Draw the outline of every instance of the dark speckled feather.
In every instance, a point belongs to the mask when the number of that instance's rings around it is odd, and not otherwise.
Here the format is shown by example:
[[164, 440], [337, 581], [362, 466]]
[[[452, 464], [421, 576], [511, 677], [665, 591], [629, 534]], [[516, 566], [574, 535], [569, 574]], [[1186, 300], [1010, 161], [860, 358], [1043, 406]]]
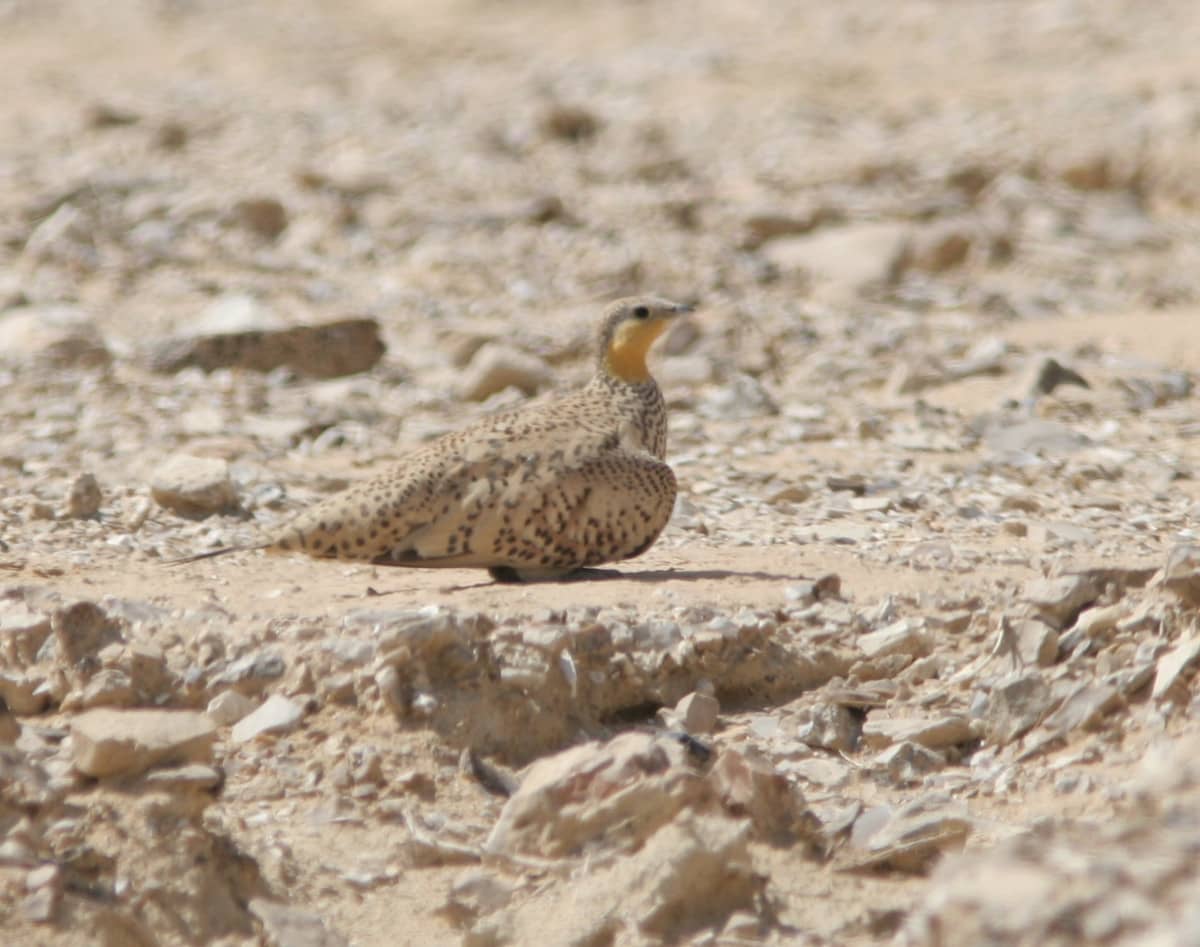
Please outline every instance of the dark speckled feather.
[[484, 419], [414, 451], [398, 465], [299, 514], [260, 547], [273, 552], [300, 551], [312, 556], [416, 567], [470, 567], [497, 570], [527, 578], [569, 573], [579, 568], [630, 558], [648, 549], [668, 522], [677, 495], [674, 474], [666, 463], [667, 417], [662, 393], [645, 368], [645, 354], [671, 317], [687, 308], [659, 299], [639, 296], [610, 305], [602, 324], [597, 372], [587, 385], [559, 399]]

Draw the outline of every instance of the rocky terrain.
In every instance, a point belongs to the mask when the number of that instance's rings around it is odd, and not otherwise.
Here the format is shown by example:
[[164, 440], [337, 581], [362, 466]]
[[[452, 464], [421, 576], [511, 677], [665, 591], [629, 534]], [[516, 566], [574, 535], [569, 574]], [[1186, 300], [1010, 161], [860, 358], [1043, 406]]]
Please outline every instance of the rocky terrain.
[[[1200, 7], [1189, 0], [1008, 0], [994, 3], [632, 0], [586, 5], [538, 0], [295, 2], [8, 0], [0, 8], [0, 574], [0, 925], [5, 943], [28, 945], [855, 945], [1171, 945], [1200, 942], [1200, 421], [1195, 384], [1200, 368]], [[597, 315], [607, 299], [643, 290], [698, 304], [655, 350], [681, 493], [670, 527], [648, 554], [582, 581], [509, 586], [474, 572], [426, 573], [247, 553], [172, 567], [167, 560], [242, 541], [470, 419], [584, 382]]]

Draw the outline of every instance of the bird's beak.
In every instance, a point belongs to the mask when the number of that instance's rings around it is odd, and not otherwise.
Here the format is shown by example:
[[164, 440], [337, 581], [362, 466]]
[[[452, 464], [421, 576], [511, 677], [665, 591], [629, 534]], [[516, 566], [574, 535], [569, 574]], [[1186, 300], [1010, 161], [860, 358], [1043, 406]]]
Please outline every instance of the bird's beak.
[[672, 317], [687, 314], [694, 312], [696, 308], [695, 305], [688, 303], [676, 303], [669, 311], [669, 313]]

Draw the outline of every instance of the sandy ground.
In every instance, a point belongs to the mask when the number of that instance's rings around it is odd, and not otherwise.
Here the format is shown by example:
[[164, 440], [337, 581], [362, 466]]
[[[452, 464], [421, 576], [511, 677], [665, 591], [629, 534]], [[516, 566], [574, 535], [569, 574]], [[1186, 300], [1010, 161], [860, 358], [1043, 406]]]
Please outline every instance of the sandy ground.
[[[715, 747], [759, 751], [827, 818], [841, 806], [899, 806], [928, 791], [965, 803], [975, 824], [965, 850], [979, 853], [1049, 821], [1072, 827], [1122, 818], [1139, 760], [1157, 739], [1189, 740], [1199, 720], [1188, 674], [1168, 704], [1134, 688], [1107, 722], [1070, 732], [1035, 756], [976, 731], [942, 753], [944, 768], [912, 781], [893, 781], [868, 747], [830, 755], [795, 738], [795, 719], [838, 689], [894, 680], [900, 687], [867, 717], [977, 712], [1000, 670], [988, 661], [1002, 617], [1022, 617], [1027, 582], [1082, 566], [1157, 570], [1173, 547], [1197, 540], [1200, 438], [1192, 380], [1200, 373], [1200, 110], [1195, 93], [1200, 7], [1190, 2], [815, 3], [634, 0], [592, 5], [557, 2], [25, 2], [0, 2], [0, 456], [0, 591], [11, 610], [88, 599], [129, 617], [128, 640], [153, 642], [182, 685], [169, 705], [203, 707], [228, 663], [261, 652], [281, 655], [288, 673], [258, 688], [310, 701], [303, 725], [278, 739], [216, 745], [225, 783], [203, 822], [253, 860], [265, 888], [356, 945], [457, 943], [464, 936], [440, 909], [462, 865], [411, 866], [403, 805], [466, 845], [483, 840], [503, 805], [458, 769], [475, 729], [395, 718], [349, 647], [375, 634], [355, 614], [438, 607], [493, 623], [498, 637], [595, 621], [617, 630], [670, 621], [684, 637], [711, 620], [760, 625], [791, 655], [819, 645], [850, 657], [811, 688], [783, 688], [732, 660], [718, 676], [692, 668], [580, 712], [577, 731], [535, 727], [506, 745], [504, 708], [480, 749], [514, 769], [577, 741], [660, 724], [654, 714], [708, 677], [722, 705]], [[669, 402], [681, 504], [661, 541], [642, 557], [581, 581], [509, 587], [472, 571], [420, 572], [247, 553], [170, 568], [162, 560], [256, 537], [295, 510], [397, 460], [425, 439], [526, 397], [511, 388], [479, 403], [462, 397], [480, 347], [495, 342], [541, 360], [540, 398], [587, 378], [592, 327], [604, 300], [645, 291], [697, 302], [697, 315], [658, 346], [653, 365]], [[926, 870], [855, 870], [765, 846], [755, 854], [779, 923], [761, 937], [779, 943], [934, 943], [905, 928], [938, 887]], [[315, 324], [354, 315], [375, 318], [388, 351], [370, 371], [323, 381], [286, 369], [155, 372], [154, 346], [201, 332]], [[1048, 681], [1090, 680], [1161, 658], [1196, 622], [1173, 598], [1156, 619], [1044, 667]], [[227, 461], [239, 511], [186, 517], [151, 498], [155, 472], [176, 453]], [[20, 907], [24, 874], [6, 868], [0, 917], [22, 944], [92, 944], [82, 908], [40, 924]], [[924, 622], [930, 652], [892, 665], [862, 658], [855, 640], [900, 618]], [[18, 716], [30, 746], [54, 753], [75, 712], [68, 704]], [[1032, 392], [1026, 372], [1053, 356], [1091, 385]], [[63, 499], [82, 473], [95, 474], [102, 496], [97, 516], [71, 517]], [[287, 944], [234, 910], [213, 942]], [[383, 761], [378, 785], [333, 780], [337, 765], [368, 749]], [[532, 872], [513, 895], [513, 909], [559, 884], [572, 911], [567, 874]], [[202, 942], [143, 906], [135, 910], [156, 943]], [[808, 607], [796, 589], [831, 573], [841, 580], [836, 603]], [[826, 785], [782, 764], [818, 756], [846, 769]], [[324, 678], [353, 676], [357, 705], [330, 700]], [[53, 678], [51, 663], [23, 664], [6, 651], [0, 669]], [[1112, 584], [1088, 605], [1139, 604]], [[108, 847], [118, 860], [142, 858], [133, 835]], [[433, 794], [412, 802], [411, 774], [427, 774]], [[743, 943], [734, 935], [702, 931], [695, 943]], [[133, 818], [138, 805], [118, 794], [104, 803]], [[1027, 421], [1046, 423], [1050, 443], [1031, 442]], [[1017, 768], [999, 783], [987, 759]], [[1078, 609], [1053, 631], [1068, 642]]]

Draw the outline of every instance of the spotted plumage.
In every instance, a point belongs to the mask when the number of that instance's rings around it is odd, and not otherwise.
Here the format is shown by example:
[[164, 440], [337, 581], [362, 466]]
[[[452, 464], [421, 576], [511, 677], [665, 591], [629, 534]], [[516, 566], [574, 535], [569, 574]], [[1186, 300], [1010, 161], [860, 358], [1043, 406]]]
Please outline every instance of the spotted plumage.
[[[302, 552], [315, 557], [368, 561], [399, 566], [485, 568], [498, 578], [539, 578], [566, 574], [581, 568], [638, 556], [654, 542], [670, 518], [676, 494], [675, 477], [665, 461], [667, 422], [664, 400], [646, 365], [646, 353], [673, 317], [688, 308], [649, 296], [620, 300], [609, 307], [601, 324], [596, 373], [586, 385], [562, 398], [487, 418], [418, 449], [393, 468], [301, 513], [258, 547], [271, 552]], [[234, 551], [230, 547], [191, 557], [187, 561]]]

